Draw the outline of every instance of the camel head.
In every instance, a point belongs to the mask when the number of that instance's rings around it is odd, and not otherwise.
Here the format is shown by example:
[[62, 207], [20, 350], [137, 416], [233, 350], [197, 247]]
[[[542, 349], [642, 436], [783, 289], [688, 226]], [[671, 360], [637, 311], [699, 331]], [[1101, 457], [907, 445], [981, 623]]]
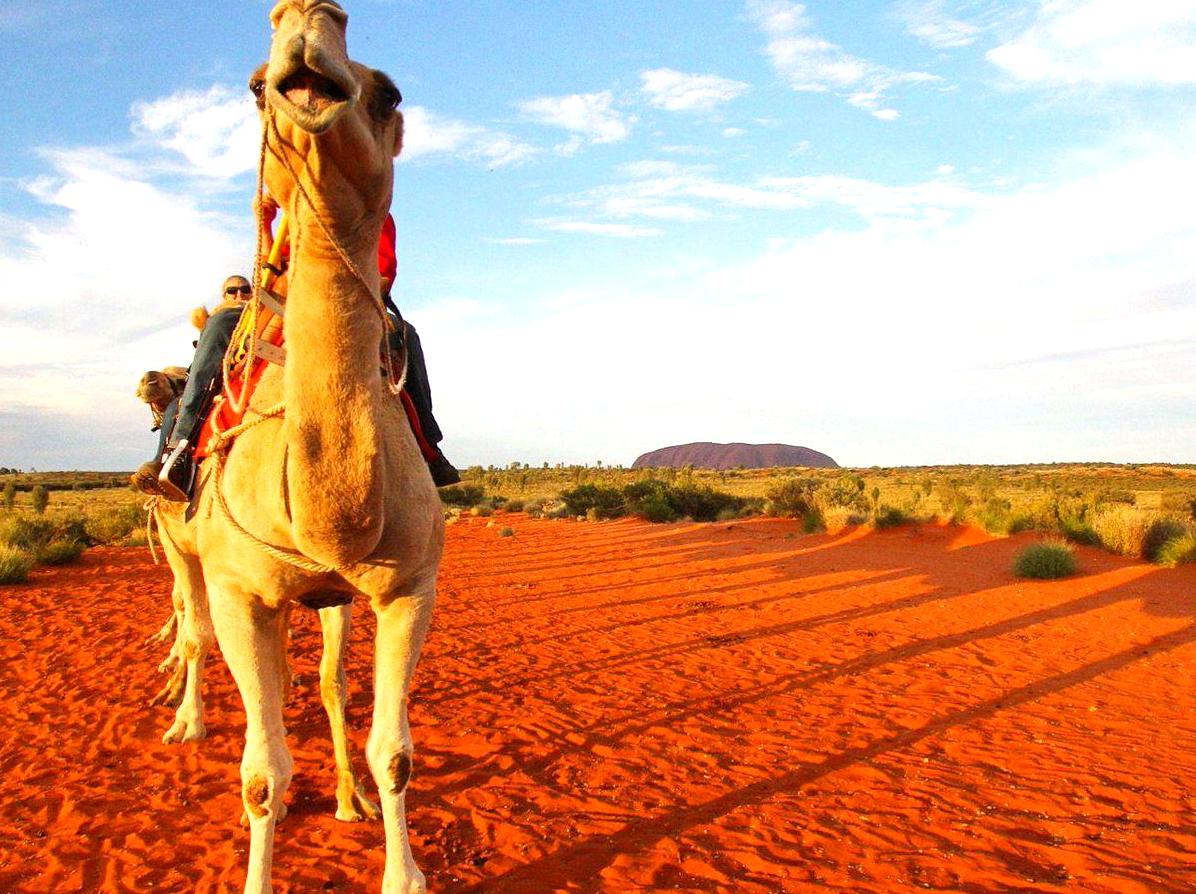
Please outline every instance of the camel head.
[[269, 60], [252, 75], [250, 86], [267, 129], [265, 180], [270, 193], [285, 208], [292, 208], [296, 177], [305, 181], [302, 186], [321, 197], [340, 220], [350, 220], [387, 213], [393, 180], [393, 160], [402, 148], [403, 120], [397, 108], [402, 96], [387, 75], [349, 59], [346, 41], [347, 13], [333, 0], [281, 0], [270, 13], [273, 35]]

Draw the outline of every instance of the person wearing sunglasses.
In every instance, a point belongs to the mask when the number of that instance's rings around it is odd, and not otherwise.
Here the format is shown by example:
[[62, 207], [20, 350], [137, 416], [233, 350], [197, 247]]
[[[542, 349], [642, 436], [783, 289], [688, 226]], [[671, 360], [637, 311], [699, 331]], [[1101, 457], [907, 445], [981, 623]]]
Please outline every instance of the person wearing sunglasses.
[[242, 275], [233, 275], [226, 279], [221, 288], [221, 300], [211, 315], [201, 314], [197, 322], [201, 329], [185, 386], [181, 395], [167, 407], [162, 416], [158, 448], [155, 458], [140, 468], [133, 478], [139, 482], [158, 481], [157, 492], [176, 500], [189, 500], [190, 484], [170, 472], [175, 464], [183, 471], [188, 446], [193, 440], [206, 399], [222, 373], [222, 361], [234, 331], [252, 293], [252, 284]]

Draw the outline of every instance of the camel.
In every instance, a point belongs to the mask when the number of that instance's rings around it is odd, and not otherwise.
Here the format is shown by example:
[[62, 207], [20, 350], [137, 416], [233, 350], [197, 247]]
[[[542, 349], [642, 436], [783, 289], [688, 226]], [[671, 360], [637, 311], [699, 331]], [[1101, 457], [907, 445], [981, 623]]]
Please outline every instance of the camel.
[[[346, 45], [347, 14], [332, 0], [282, 0], [270, 13], [273, 35], [269, 60], [250, 80], [263, 120], [263, 181], [292, 223], [292, 247], [285, 323], [286, 365], [266, 367], [238, 435], [203, 462], [192, 505], [159, 512], [163, 530], [179, 550], [175, 577], [186, 581], [196, 618], [187, 621], [187, 659], [205, 649], [204, 605], [246, 710], [246, 738], [241, 765], [243, 804], [251, 832], [245, 892], [269, 893], [275, 829], [293, 771], [283, 723], [286, 612], [295, 602], [341, 611], [358, 595], [368, 598], [376, 619], [374, 711], [365, 752], [378, 792], [387, 845], [382, 894], [423, 894], [427, 885], [412, 856], [406, 829], [405, 794], [412, 768], [412, 743], [407, 717], [408, 688], [432, 615], [444, 527], [438, 495], [403, 412], [377, 372], [385, 322], [374, 254], [393, 188], [393, 159], [401, 151], [403, 130], [398, 91], [385, 75], [349, 60]], [[200, 690], [199, 665], [186, 684]], [[186, 716], [193, 731], [202, 717]]]

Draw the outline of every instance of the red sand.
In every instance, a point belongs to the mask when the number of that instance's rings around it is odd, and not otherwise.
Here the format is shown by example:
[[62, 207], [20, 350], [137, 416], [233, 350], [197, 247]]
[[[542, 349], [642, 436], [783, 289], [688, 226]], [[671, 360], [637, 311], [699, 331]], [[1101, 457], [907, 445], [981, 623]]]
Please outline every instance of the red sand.
[[[511, 539], [476, 518], [450, 528], [435, 624], [416, 678], [412, 712], [417, 767], [408, 799], [414, 850], [434, 892], [776, 892], [780, 891], [1169, 892], [1196, 891], [1196, 568], [1164, 570], [1084, 549], [1077, 578], [1048, 584], [1018, 581], [1008, 569], [1025, 536], [1005, 540], [945, 527], [801, 537], [789, 522], [761, 520], [724, 525], [540, 522], [514, 516]], [[242, 710], [223, 661], [214, 654], [208, 677], [208, 741], [183, 747], [158, 744], [170, 715], [144, 705], [162, 683], [154, 669], [165, 648], [141, 646], [169, 612], [170, 576], [141, 550], [96, 549], [74, 568], [37, 571], [28, 585], [0, 589], [0, 892], [240, 891], [248, 836], [238, 826]], [[314, 612], [297, 612], [293, 654], [297, 682], [287, 714], [295, 767], [290, 814], [279, 831], [274, 874], [277, 892], [380, 890], [381, 825], [336, 823], [332, 751], [316, 685], [319, 641]], [[359, 605], [350, 666], [352, 722], [360, 770], [370, 701], [371, 615]]]

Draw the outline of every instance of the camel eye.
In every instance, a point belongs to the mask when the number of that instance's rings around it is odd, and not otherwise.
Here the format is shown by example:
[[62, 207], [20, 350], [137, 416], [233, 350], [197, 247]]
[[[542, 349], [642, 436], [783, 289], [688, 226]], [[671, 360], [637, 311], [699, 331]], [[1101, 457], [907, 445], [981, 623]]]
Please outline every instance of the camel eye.
[[260, 99], [264, 96], [265, 90], [265, 81], [258, 79], [253, 79], [249, 85], [251, 91], [256, 98]]

